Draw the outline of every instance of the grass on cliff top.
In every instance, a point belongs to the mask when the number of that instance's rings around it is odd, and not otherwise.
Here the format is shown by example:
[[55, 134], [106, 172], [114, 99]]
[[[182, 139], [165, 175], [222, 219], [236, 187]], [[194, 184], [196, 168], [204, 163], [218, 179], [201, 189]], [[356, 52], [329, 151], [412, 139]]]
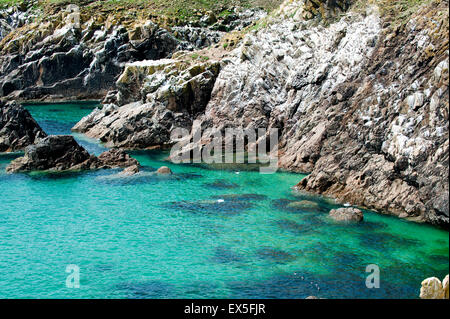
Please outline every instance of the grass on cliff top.
[[[191, 20], [199, 17], [201, 12], [212, 11], [218, 15], [225, 16], [231, 13], [230, 9], [234, 7], [241, 8], [260, 8], [269, 11], [279, 6], [282, 0], [149, 0], [105, 0], [101, 1], [89, 0], [39, 0], [38, 5], [46, 11], [54, 11], [71, 4], [79, 5], [82, 11], [87, 11], [92, 10], [92, 14], [99, 12], [95, 10], [106, 11], [116, 11], [141, 10], [148, 14], [161, 15], [177, 18], [181, 20]], [[24, 2], [28, 2], [25, 0], [0, 0], [0, 7], [5, 7], [15, 5], [19, 5]]]
[[357, 0], [353, 6], [354, 10], [362, 9], [369, 5], [376, 4], [380, 10], [380, 13], [385, 20], [390, 21], [392, 25], [400, 25], [405, 23], [409, 20], [412, 15], [418, 11], [421, 6], [426, 5], [433, 2], [441, 2], [441, 0]]

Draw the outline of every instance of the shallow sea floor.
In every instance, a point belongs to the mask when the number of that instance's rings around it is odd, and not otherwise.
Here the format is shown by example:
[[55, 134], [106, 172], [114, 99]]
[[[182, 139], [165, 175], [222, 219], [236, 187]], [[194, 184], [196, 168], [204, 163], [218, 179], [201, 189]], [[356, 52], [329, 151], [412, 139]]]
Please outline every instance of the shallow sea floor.
[[[366, 211], [364, 223], [357, 225], [338, 225], [327, 218], [328, 210], [339, 206], [323, 198], [298, 194], [290, 189], [304, 176], [281, 172], [271, 175], [262, 175], [246, 166], [219, 170], [204, 166], [176, 165], [165, 161], [167, 153], [143, 151], [131, 153], [143, 166], [143, 172], [133, 177], [117, 177], [118, 170], [51, 174], [47, 173], [5, 174], [5, 168], [11, 160], [21, 154], [0, 154], [0, 193], [3, 201], [0, 216], [0, 297], [5, 298], [303, 298], [313, 295], [324, 298], [418, 298], [421, 280], [435, 275], [441, 279], [449, 272], [449, 234], [445, 231]], [[48, 134], [69, 134], [72, 126], [95, 105], [87, 103], [26, 106]], [[377, 264], [380, 270], [380, 289], [368, 289], [365, 284], [368, 264]], [[80, 288], [66, 288], [66, 267], [72, 263], [80, 267]], [[75, 133], [82, 145], [97, 155], [105, 149], [96, 142]], [[162, 165], [168, 165], [175, 174], [171, 176], [155, 176], [152, 172]], [[292, 201], [311, 200], [304, 208], [292, 208]]]

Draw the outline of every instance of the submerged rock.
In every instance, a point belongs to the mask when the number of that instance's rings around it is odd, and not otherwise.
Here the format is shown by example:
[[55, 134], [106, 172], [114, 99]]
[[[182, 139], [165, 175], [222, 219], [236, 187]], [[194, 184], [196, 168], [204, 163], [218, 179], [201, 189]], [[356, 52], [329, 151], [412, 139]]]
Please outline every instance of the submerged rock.
[[356, 208], [340, 208], [338, 209], [334, 209], [329, 212], [329, 216], [336, 221], [343, 222], [359, 222], [363, 221], [363, 215], [362, 211]]
[[10, 173], [40, 170], [58, 171], [73, 170], [82, 170], [136, 166], [140, 165], [137, 161], [121, 150], [110, 150], [103, 153], [98, 157], [91, 155], [81, 146], [76, 142], [73, 136], [67, 135], [51, 135], [39, 141], [37, 144], [29, 146], [25, 149], [25, 155], [14, 160], [10, 164], [5, 170]]
[[119, 175], [126, 176], [131, 176], [136, 174], [139, 173], [140, 170], [138, 165], [133, 165], [126, 168], [121, 172], [120, 171]]
[[159, 175], [172, 175], [173, 173], [170, 168], [166, 166], [163, 166], [161, 167], [155, 172]]
[[320, 206], [316, 203], [311, 201], [305, 200], [301, 200], [303, 201], [297, 201], [287, 204], [287, 208], [298, 209], [316, 209]]
[[32, 117], [30, 113], [27, 110], [17, 103], [13, 101], [7, 102], [0, 100], [0, 152], [11, 152], [21, 150], [30, 145], [35, 143], [40, 139], [46, 137], [46, 134]]

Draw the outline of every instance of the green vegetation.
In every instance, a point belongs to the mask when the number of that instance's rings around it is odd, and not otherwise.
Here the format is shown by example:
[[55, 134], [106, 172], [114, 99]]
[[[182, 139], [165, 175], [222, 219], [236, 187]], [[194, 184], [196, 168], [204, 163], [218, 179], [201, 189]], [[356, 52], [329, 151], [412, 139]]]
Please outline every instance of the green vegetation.
[[[81, 9], [87, 13], [92, 10], [97, 10], [94, 12], [138, 10], [142, 14], [149, 14], [157, 16], [165, 16], [182, 21], [191, 20], [201, 17], [204, 12], [211, 11], [220, 16], [225, 17], [231, 14], [233, 7], [244, 8], [254, 8], [258, 7], [269, 11], [277, 7], [283, 0], [150, 0], [105, 0], [101, 1], [89, 0], [40, 0], [38, 5], [46, 11], [53, 11], [69, 4], [74, 4], [79, 5]], [[23, 4], [27, 0], [0, 0], [0, 7], [4, 7]]]
[[375, 4], [379, 7], [381, 15], [386, 19], [384, 20], [390, 21], [392, 26], [396, 26], [401, 25], [407, 22], [412, 15], [422, 6], [428, 4], [432, 2], [441, 2], [438, 0], [359, 0], [354, 3], [353, 10], [361, 10], [367, 7], [367, 5]]

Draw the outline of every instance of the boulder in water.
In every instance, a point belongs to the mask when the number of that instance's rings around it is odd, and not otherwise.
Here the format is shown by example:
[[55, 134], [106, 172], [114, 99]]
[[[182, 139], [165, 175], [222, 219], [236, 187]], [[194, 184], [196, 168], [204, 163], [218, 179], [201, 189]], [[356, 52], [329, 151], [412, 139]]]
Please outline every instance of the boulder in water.
[[363, 221], [363, 215], [362, 211], [356, 208], [350, 207], [348, 208], [344, 208], [334, 209], [329, 212], [329, 216], [336, 221], [343, 222], [359, 222]]
[[133, 166], [126, 167], [123, 171], [119, 173], [119, 175], [126, 176], [131, 176], [136, 174], [139, 173], [139, 165], [131, 165]]
[[173, 174], [173, 173], [170, 168], [166, 166], [163, 166], [161, 167], [155, 172], [159, 175], [169, 175]]
[[7, 102], [0, 100], [0, 152], [8, 152], [22, 150], [26, 147], [37, 142], [41, 138], [47, 137], [45, 133], [27, 110], [17, 103], [13, 101]]
[[31, 145], [25, 148], [25, 155], [14, 160], [10, 164], [6, 169], [7, 172], [17, 172], [37, 170], [51, 170], [60, 171], [72, 169], [75, 167], [90, 167], [95, 161], [95, 156], [93, 157], [82, 147], [76, 142], [72, 135], [63, 135], [57, 136], [53, 135], [45, 138], [40, 141], [35, 145]]
[[420, 290], [420, 298], [423, 299], [444, 299], [445, 294], [443, 286], [441, 282], [438, 278], [434, 277], [430, 277], [422, 281], [421, 286], [422, 286]]

